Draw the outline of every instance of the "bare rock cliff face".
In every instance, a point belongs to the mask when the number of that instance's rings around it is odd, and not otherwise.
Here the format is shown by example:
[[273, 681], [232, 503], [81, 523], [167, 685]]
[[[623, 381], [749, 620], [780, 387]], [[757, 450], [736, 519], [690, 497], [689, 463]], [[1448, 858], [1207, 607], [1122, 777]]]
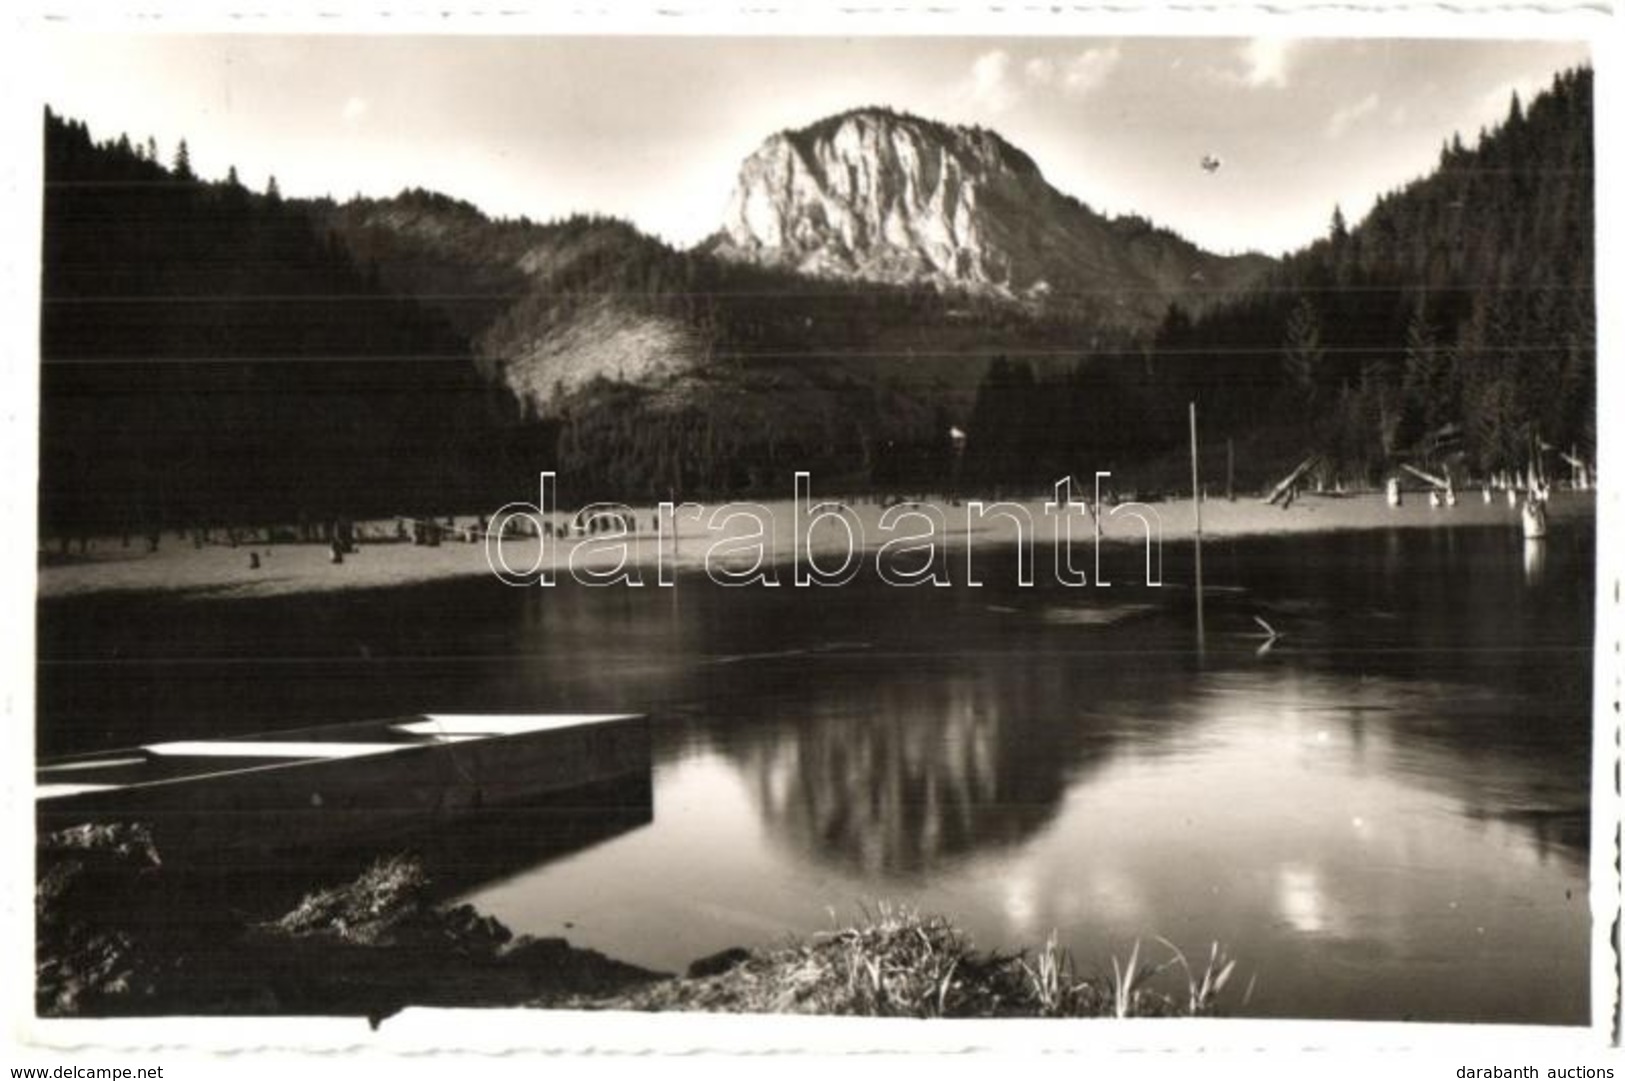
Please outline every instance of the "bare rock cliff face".
[[1109, 220], [1050, 186], [1032, 159], [992, 131], [946, 125], [886, 110], [864, 109], [830, 118], [798, 131], [775, 134], [744, 162], [721, 231], [710, 244], [718, 255], [829, 277], [900, 283], [927, 282], [1020, 299], [1092, 308], [1130, 320], [1158, 314], [1173, 297], [1241, 285], [1268, 262], [1258, 257], [1217, 257], [1138, 218]]

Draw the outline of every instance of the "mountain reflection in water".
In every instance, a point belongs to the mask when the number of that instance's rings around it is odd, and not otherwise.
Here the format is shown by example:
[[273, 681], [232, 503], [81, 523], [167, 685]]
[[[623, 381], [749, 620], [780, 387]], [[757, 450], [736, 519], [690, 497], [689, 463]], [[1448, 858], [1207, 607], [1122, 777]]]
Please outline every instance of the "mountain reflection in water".
[[983, 679], [955, 673], [937, 681], [891, 681], [879, 687], [846, 687], [814, 704], [769, 743], [754, 742], [730, 748], [729, 755], [751, 787], [764, 820], [791, 845], [813, 857], [848, 864], [857, 872], [883, 876], [922, 875], [973, 850], [1017, 844], [1042, 827], [1052, 816], [1084, 751], [1081, 731], [1045, 714], [1042, 692], [1012, 672], [1001, 671]]
[[[522, 932], [560, 935], [626, 960], [673, 970], [710, 951], [817, 931], [883, 898], [951, 915], [986, 949], [1036, 945], [1052, 930], [1087, 968], [1160, 934], [1195, 952], [1220, 939], [1257, 983], [1242, 1013], [1277, 1016], [1584, 1023], [1588, 1019], [1588, 902], [1593, 530], [1566, 522], [1532, 552], [1513, 529], [1461, 528], [1257, 538], [1205, 545], [1205, 640], [1197, 650], [1189, 547], [1165, 550], [1165, 589], [1132, 585], [1133, 559], [1109, 568], [1112, 589], [1017, 588], [992, 554], [982, 588], [895, 590], [863, 577], [842, 590], [722, 589], [688, 578], [676, 589], [510, 590], [481, 579], [371, 595], [145, 607], [134, 620], [112, 600], [41, 608], [41, 743], [47, 747], [218, 731], [224, 716], [252, 731], [270, 716], [308, 720], [432, 711], [639, 710], [654, 718], [653, 821], [533, 864], [523, 856], [463, 896]], [[1257, 616], [1281, 633], [1262, 656]]]

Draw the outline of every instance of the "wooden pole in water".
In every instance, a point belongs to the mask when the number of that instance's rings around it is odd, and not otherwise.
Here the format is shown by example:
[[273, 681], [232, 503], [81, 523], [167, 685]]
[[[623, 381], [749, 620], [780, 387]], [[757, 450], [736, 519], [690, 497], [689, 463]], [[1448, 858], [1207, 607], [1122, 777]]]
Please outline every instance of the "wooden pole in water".
[[1205, 636], [1202, 561], [1201, 497], [1198, 456], [1196, 403], [1191, 401], [1189, 405], [1192, 487], [1194, 518], [1194, 533], [1198, 650], [1202, 648]]
[[680, 560], [680, 542], [678, 536], [677, 503], [674, 492], [668, 495], [668, 501], [672, 509], [668, 515], [671, 532], [672, 560], [675, 576], [675, 570]]

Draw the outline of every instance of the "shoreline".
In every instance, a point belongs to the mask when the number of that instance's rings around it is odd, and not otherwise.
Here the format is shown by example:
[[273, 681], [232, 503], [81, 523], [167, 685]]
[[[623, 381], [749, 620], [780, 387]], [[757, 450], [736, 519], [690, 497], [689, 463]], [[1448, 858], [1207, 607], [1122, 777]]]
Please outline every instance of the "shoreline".
[[[151, 555], [115, 538], [96, 538], [83, 553], [42, 558], [37, 577], [37, 601], [112, 595], [148, 595], [187, 598], [248, 599], [386, 588], [477, 577], [496, 579], [486, 542], [460, 540], [454, 531], [438, 548], [364, 538], [340, 563], [332, 563], [327, 544], [290, 542], [195, 546], [189, 541], [169, 536]], [[796, 509], [792, 501], [764, 504], [731, 503], [705, 507], [718, 529], [685, 513], [675, 533], [653, 531], [654, 508], [634, 508], [635, 520], [642, 529], [621, 541], [611, 535], [551, 539], [556, 581], [609, 574], [619, 568], [645, 585], [669, 584], [678, 575], [698, 573], [758, 570], [783, 581], [797, 561]], [[850, 506], [845, 531], [829, 520], [814, 522], [802, 547], [824, 566], [837, 564], [850, 543], [865, 568], [873, 569], [888, 540], [899, 565], [923, 566], [923, 534], [929, 534], [933, 557], [961, 578], [965, 551], [1009, 548], [1023, 535], [1036, 547], [1058, 543], [1064, 526], [1042, 497], [1002, 504], [987, 501], [985, 514], [973, 515], [970, 504], [919, 503], [907, 505], [940, 516], [937, 528], [919, 514], [882, 529], [883, 507], [871, 501]], [[1521, 539], [1519, 512], [1497, 492], [1487, 504], [1475, 490], [1453, 507], [1435, 508], [1414, 492], [1400, 508], [1389, 507], [1381, 493], [1342, 496], [1306, 495], [1286, 509], [1256, 499], [1203, 501], [1201, 528], [1203, 540], [1392, 529], [1503, 526]], [[1189, 542], [1197, 535], [1192, 504], [1184, 500], [1141, 505], [1145, 518], [1137, 520], [1126, 505], [1101, 520], [1100, 545], [1145, 545], [1149, 533], [1160, 532], [1161, 544]], [[1595, 491], [1558, 491], [1549, 504], [1553, 525], [1595, 518]], [[510, 537], [500, 541], [502, 555], [515, 570], [535, 565], [540, 549], [534, 537]], [[1095, 545], [1095, 519], [1073, 511], [1071, 545], [1085, 566]], [[384, 534], [389, 522], [357, 522], [363, 533]], [[475, 516], [458, 516], [453, 530], [473, 529]], [[1031, 520], [1031, 534], [1016, 519], [1022, 512]], [[1020, 507], [1015, 517], [998, 509]], [[624, 579], [608, 587], [630, 588]]]
[[[1173, 951], [1162, 970], [1179, 961], [1184, 975], [1152, 986], [1153, 966], [1135, 950], [1124, 987], [1109, 979], [1083, 977], [1054, 941], [1010, 954], [981, 952], [947, 919], [884, 903], [847, 926], [813, 933], [770, 949], [729, 948], [693, 961], [681, 975], [647, 970], [556, 938], [517, 937], [502, 923], [470, 906], [438, 902], [422, 863], [410, 857], [387, 854], [339, 885], [311, 884], [296, 901], [258, 898], [249, 910], [167, 868], [143, 825], [84, 825], [41, 837], [36, 898], [36, 1011], [45, 1017], [334, 1015], [364, 1017], [374, 1026], [407, 1007], [563, 1009], [936, 1017], [1159, 1017], [1212, 1015], [1236, 966], [1215, 943], [1204, 973]], [[886, 976], [853, 981], [858, 966]]]

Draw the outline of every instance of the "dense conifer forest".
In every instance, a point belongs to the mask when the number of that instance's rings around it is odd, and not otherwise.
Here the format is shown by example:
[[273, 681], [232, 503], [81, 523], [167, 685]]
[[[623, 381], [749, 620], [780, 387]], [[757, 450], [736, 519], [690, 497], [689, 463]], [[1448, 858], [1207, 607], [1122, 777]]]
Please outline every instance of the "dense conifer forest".
[[[1464, 477], [1594, 455], [1596, 402], [1592, 72], [1572, 70], [1471, 143], [1447, 140], [1433, 173], [1386, 195], [1355, 225], [1331, 208], [1326, 236], [1280, 261], [1246, 292], [1191, 312], [1178, 305], [1138, 336], [1103, 328], [1084, 312], [1060, 313], [931, 289], [827, 282], [671, 248], [616, 220], [586, 216], [550, 223], [487, 219], [469, 204], [412, 188], [391, 200], [285, 201], [275, 188], [194, 176], [184, 141], [163, 160], [153, 142], [95, 141], [84, 123], [46, 112], [41, 397], [41, 528], [48, 533], [478, 509], [530, 494], [538, 469], [559, 469], [567, 500], [787, 492], [791, 472], [808, 468], [842, 488], [939, 490], [958, 480], [998, 489], [1041, 488], [1063, 474], [1110, 469], [1126, 484], [1153, 485], [1185, 451], [1187, 402], [1199, 404], [1205, 456], [1229, 443], [1241, 487], [1260, 485], [1314, 454], [1325, 483], [1374, 484], [1402, 463]], [[951, 425], [970, 433], [962, 462], [948, 440]]]
[[439, 504], [480, 486], [478, 467], [516, 410], [474, 372], [466, 345], [439, 318], [411, 300], [386, 293], [333, 238], [315, 229], [307, 211], [282, 200], [273, 177], [264, 191], [252, 191], [234, 174], [212, 183], [194, 176], [184, 141], [165, 166], [154, 143], [94, 142], [83, 123], [46, 114], [41, 393], [41, 528], [57, 532], [116, 526], [126, 529], [317, 519], [340, 514], [401, 513]]
[[970, 422], [972, 475], [1034, 484], [1081, 466], [1131, 472], [1134, 464], [1182, 454], [1187, 440], [1187, 402], [1198, 402], [1206, 457], [1224, 439], [1237, 446], [1238, 472], [1254, 483], [1276, 478], [1309, 454], [1320, 455], [1325, 482], [1377, 483], [1400, 463], [1461, 476], [1560, 466], [1559, 453], [1594, 461], [1596, 402], [1592, 73], [1581, 69], [1564, 73], [1526, 108], [1514, 97], [1505, 121], [1467, 147], [1458, 135], [1443, 145], [1435, 172], [1379, 199], [1370, 214], [1352, 229], [1334, 208], [1326, 237], [1287, 257], [1244, 296], [1195, 317], [1172, 307], [1152, 340], [1134, 351], [1085, 354], [1064, 371], [1044, 373], [1016, 359], [990, 366]]

